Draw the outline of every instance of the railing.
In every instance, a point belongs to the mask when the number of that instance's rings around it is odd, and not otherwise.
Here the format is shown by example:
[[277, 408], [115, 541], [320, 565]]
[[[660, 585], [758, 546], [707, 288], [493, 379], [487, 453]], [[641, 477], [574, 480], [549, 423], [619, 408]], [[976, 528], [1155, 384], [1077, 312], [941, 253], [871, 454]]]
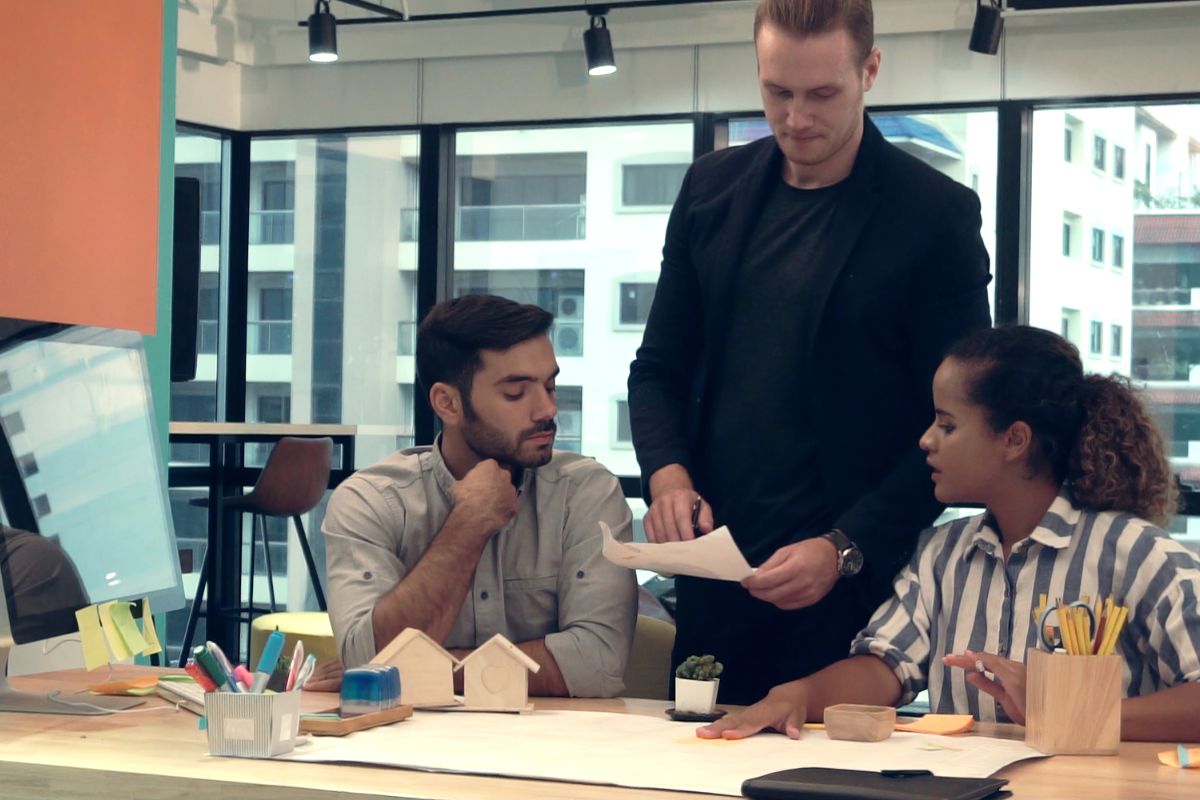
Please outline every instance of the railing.
[[258, 244], [291, 244], [294, 240], [294, 210], [254, 210], [250, 212], [249, 243], [253, 245]]
[[457, 241], [543, 241], [584, 239], [586, 234], [585, 206], [581, 204], [568, 205], [466, 206], [457, 208], [455, 233]]
[[1185, 287], [1166, 287], [1162, 288], [1133, 288], [1133, 306], [1164, 305], [1187, 306], [1192, 305], [1192, 289]]
[[281, 321], [248, 321], [248, 334], [247, 341], [249, 354], [276, 355], [288, 355], [292, 353], [292, 321], [288, 320]]
[[199, 320], [197, 350], [198, 354], [216, 354], [218, 349], [219, 329], [217, 320], [203, 320]]
[[415, 355], [416, 342], [416, 338], [418, 323], [414, 321], [401, 321], [398, 323], [397, 344], [397, 354], [406, 356]]

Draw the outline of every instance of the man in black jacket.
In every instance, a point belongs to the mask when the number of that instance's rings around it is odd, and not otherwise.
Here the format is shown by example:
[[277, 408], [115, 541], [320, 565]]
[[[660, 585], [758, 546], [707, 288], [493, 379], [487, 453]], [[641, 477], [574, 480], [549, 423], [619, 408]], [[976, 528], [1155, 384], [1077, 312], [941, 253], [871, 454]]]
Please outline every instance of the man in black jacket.
[[755, 702], [773, 685], [810, 673], [846, 655], [851, 639], [890, 589], [890, 581], [912, 552], [917, 533], [940, 511], [917, 440], [933, 415], [930, 380], [946, 348], [962, 334], [988, 325], [988, 257], [980, 238], [980, 204], [974, 193], [887, 143], [864, 113], [864, 98], [880, 68], [870, 0], [761, 0], [754, 23], [760, 87], [773, 138], [709, 155], [695, 162], [684, 181], [668, 224], [662, 269], [642, 345], [630, 370], [629, 399], [633, 438], [650, 507], [644, 523], [650, 541], [681, 540], [725, 523], [758, 573], [740, 584], [679, 577], [675, 664], [692, 654], [712, 653], [725, 663], [720, 699], [734, 703]]

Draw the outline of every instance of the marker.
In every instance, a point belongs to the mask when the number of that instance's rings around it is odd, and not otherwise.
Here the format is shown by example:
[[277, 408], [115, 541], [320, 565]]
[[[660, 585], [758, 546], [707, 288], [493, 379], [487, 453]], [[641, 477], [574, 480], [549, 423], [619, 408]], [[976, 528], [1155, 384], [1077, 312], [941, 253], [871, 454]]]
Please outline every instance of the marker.
[[230, 660], [219, 646], [214, 642], [206, 640], [205, 645], [211, 654], [217, 659], [225, 673], [232, 676], [234, 672], [234, 663]]
[[290, 663], [285, 691], [291, 691], [295, 686], [297, 677], [304, 661], [304, 650], [302, 641], [298, 640], [294, 648], [292, 658]]
[[249, 670], [243, 665], [239, 664], [234, 667], [234, 675], [238, 682], [239, 688], [248, 693], [255, 681], [255, 676], [251, 674]]
[[238, 688], [235, 679], [225, 672], [220, 662], [212, 652], [204, 645], [197, 645], [193, 650], [193, 658], [210, 676], [218, 687], [226, 687], [230, 692], [238, 693]]
[[264, 646], [250, 690], [255, 693], [260, 693], [265, 689], [268, 682], [280, 657], [285, 638], [284, 634], [276, 628], [269, 636]]
[[217, 691], [217, 686], [212, 679], [204, 670], [201, 666], [194, 661], [190, 661], [184, 667], [185, 670], [205, 692], [210, 692]]
[[296, 679], [294, 690], [301, 690], [304, 684], [311, 676], [315, 669], [316, 659], [316, 655], [311, 653], [306, 656], [303, 665]]

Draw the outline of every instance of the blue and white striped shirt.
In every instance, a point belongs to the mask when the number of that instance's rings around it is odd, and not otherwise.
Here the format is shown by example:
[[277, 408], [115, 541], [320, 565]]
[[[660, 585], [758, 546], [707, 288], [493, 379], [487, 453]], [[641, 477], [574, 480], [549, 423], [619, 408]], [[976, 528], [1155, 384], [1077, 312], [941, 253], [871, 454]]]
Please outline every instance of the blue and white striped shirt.
[[1124, 656], [1124, 696], [1137, 696], [1182, 683], [1200, 681], [1200, 561], [1161, 530], [1141, 519], [1125, 513], [1089, 511], [1073, 506], [1066, 485], [1033, 532], [1014, 546], [1006, 564], [999, 536], [989, 513], [962, 519], [923, 532], [911, 562], [895, 577], [894, 595], [879, 608], [851, 646], [851, 655], [874, 654], [889, 664], [902, 684], [902, 705], [927, 687], [933, 713], [970, 713], [982, 721], [1007, 721], [1007, 715], [993, 698], [966, 683], [964, 671], [943, 666], [942, 656], [967, 650], [986, 651], [1024, 663], [1027, 649], [1036, 647], [1037, 626], [1031, 615], [1043, 592], [1050, 602], [1112, 596], [1115, 603], [1129, 607], [1129, 619], [1115, 649]]

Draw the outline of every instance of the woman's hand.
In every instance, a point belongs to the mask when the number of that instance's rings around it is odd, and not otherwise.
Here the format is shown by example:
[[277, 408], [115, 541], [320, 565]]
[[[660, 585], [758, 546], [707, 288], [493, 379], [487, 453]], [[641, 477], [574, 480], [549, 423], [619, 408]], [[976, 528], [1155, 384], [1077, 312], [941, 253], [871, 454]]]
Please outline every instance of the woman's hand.
[[[942, 662], [947, 666], [960, 668], [966, 671], [966, 681], [981, 691], [993, 696], [1004, 709], [1011, 721], [1021, 725], [1025, 724], [1026, 678], [1026, 668], [1024, 664], [989, 653], [976, 653], [968, 650], [960, 654], [945, 655]], [[993, 677], [988, 678], [985, 672], [991, 673]]]

